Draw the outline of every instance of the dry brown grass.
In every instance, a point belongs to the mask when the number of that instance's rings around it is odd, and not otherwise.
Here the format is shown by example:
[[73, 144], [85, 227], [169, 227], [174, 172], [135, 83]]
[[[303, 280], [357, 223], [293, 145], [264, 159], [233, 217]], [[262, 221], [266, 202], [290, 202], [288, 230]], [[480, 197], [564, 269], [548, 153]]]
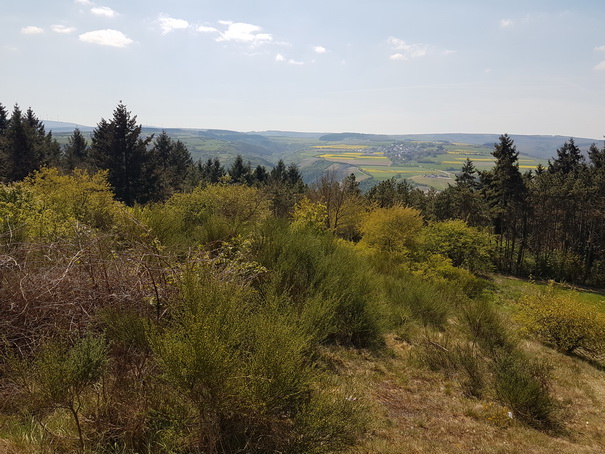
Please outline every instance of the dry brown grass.
[[605, 452], [605, 373], [579, 359], [565, 356], [536, 344], [526, 344], [525, 349], [538, 357], [549, 360], [553, 365], [553, 393], [562, 405], [563, 429], [558, 433], [545, 433], [527, 427], [507, 416], [508, 411], [489, 395], [480, 400], [465, 397], [459, 384], [438, 373], [419, 368], [411, 356], [416, 347], [389, 336], [388, 341], [389, 356], [378, 357], [367, 353], [348, 350], [332, 350], [327, 353], [342, 375], [357, 383], [359, 397], [371, 408], [372, 428], [370, 434], [349, 454], [372, 453], [440, 453], [533, 454], [570, 453], [577, 454]]

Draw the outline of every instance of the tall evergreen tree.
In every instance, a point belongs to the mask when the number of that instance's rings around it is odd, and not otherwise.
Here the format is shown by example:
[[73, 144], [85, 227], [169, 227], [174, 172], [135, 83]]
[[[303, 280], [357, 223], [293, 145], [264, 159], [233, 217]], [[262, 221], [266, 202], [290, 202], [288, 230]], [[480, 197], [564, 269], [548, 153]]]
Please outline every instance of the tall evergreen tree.
[[518, 159], [519, 154], [513, 140], [505, 133], [499, 139], [492, 154], [496, 160], [495, 168], [481, 173], [480, 178], [484, 191], [485, 197], [491, 209], [491, 217], [493, 221], [495, 233], [499, 236], [500, 269], [510, 272], [519, 270], [525, 249], [527, 237], [527, 223], [529, 214], [527, 208], [527, 189], [522, 175], [519, 170]]
[[557, 150], [557, 157], [551, 162], [549, 159], [548, 166], [548, 172], [553, 173], [561, 173], [565, 175], [578, 170], [585, 164], [585, 160], [579, 148], [575, 144], [572, 137], [570, 140], [565, 142], [563, 146]]
[[64, 146], [64, 152], [65, 166], [68, 170], [72, 170], [77, 167], [86, 166], [86, 163], [89, 157], [89, 148], [86, 140], [79, 129], [76, 127], [73, 133], [68, 139], [68, 143]]
[[287, 169], [285, 164], [283, 160], [279, 159], [275, 167], [271, 170], [270, 174], [270, 178], [271, 182], [285, 182], [287, 179]]
[[142, 125], [137, 125], [136, 116], [132, 116], [124, 104], [120, 102], [114, 111], [112, 121], [102, 119], [94, 130], [92, 136], [91, 155], [92, 161], [97, 168], [109, 170], [108, 179], [113, 188], [116, 198], [130, 205], [137, 203], [143, 203], [154, 199], [154, 178], [152, 170], [152, 164], [147, 147], [153, 137], [143, 138], [141, 133]]
[[237, 155], [236, 159], [230, 167], [228, 172], [230, 176], [233, 183], [242, 184], [249, 184], [252, 176], [252, 172], [250, 163], [244, 163], [243, 159], [241, 155]]
[[213, 184], [219, 183], [226, 173], [224, 168], [221, 164], [219, 159], [215, 157], [214, 159], [209, 159], [204, 163], [199, 162], [198, 166], [202, 181]]
[[39, 168], [40, 164], [35, 148], [35, 144], [25, 117], [17, 104], [16, 104], [11, 115], [6, 132], [6, 153], [7, 161], [6, 179], [9, 181], [19, 181], [35, 170]]
[[264, 166], [260, 165], [257, 165], [252, 174], [252, 180], [257, 184], [266, 184], [269, 178], [269, 174]]
[[150, 154], [150, 165], [153, 169], [157, 182], [156, 198], [165, 198], [175, 192], [183, 191], [190, 177], [193, 162], [190, 154], [187, 148], [180, 140], [174, 141], [170, 138], [166, 132], [162, 130], [162, 133], [155, 138]]
[[8, 127], [9, 120], [8, 113], [8, 112], [2, 103], [0, 103], [0, 136], [4, 135]]

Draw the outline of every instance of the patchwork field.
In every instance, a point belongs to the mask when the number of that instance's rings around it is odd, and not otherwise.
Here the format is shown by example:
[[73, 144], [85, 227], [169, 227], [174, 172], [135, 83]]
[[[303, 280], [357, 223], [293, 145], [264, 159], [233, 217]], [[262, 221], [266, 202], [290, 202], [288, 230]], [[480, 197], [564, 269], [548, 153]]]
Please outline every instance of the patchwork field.
[[[486, 146], [464, 144], [460, 143], [415, 141], [404, 141], [392, 143], [327, 143], [309, 146], [295, 154], [300, 160], [303, 174], [306, 162], [313, 162], [316, 167], [324, 163], [324, 167], [343, 172], [355, 169], [354, 174], [364, 180], [378, 182], [392, 178], [409, 180], [419, 186], [441, 190], [454, 183], [455, 174], [460, 171], [466, 159], [470, 159], [478, 170], [487, 170], [493, 166], [495, 161], [491, 153], [493, 149]], [[534, 169], [541, 163], [545, 165], [545, 161], [524, 155], [519, 158], [519, 167], [522, 171]]]

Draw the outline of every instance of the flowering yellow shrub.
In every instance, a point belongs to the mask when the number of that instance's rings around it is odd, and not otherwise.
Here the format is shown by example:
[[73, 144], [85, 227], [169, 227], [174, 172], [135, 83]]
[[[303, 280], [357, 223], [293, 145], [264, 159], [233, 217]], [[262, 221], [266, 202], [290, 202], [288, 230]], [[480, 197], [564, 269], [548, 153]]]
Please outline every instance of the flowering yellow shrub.
[[596, 356], [605, 353], [605, 314], [599, 311], [595, 307], [576, 298], [572, 293], [557, 291], [550, 284], [544, 291], [521, 298], [520, 303], [521, 308], [520, 319], [529, 331], [536, 334], [544, 340], [555, 345], [559, 349], [569, 353], [580, 349], [586, 353]]

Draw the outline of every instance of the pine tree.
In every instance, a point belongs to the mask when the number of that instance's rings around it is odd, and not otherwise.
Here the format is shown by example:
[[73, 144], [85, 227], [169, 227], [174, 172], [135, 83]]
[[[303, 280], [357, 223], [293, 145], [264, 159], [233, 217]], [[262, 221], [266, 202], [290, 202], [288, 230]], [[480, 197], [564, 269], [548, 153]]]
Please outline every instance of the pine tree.
[[232, 183], [241, 184], [249, 184], [251, 180], [252, 174], [251, 167], [250, 163], [244, 163], [243, 159], [241, 155], [237, 155], [235, 160], [229, 169], [228, 174], [230, 175]]
[[69, 137], [68, 142], [64, 147], [65, 166], [69, 171], [79, 167], [85, 166], [89, 156], [89, 148], [86, 140], [78, 128], [75, 128], [73, 135]]
[[256, 165], [258, 166], [254, 169], [252, 176], [252, 179], [255, 183], [260, 184], [266, 184], [269, 178], [269, 174], [264, 166], [260, 165]]
[[505, 271], [519, 271], [526, 245], [527, 235], [527, 223], [529, 214], [527, 208], [527, 189], [523, 177], [519, 171], [518, 158], [519, 154], [513, 140], [505, 133], [499, 139], [492, 154], [496, 160], [495, 168], [481, 173], [480, 180], [484, 190], [484, 196], [490, 208], [495, 232], [499, 236], [500, 268]]
[[9, 120], [8, 113], [8, 112], [2, 103], [0, 103], [0, 136], [4, 135], [8, 127]]
[[202, 182], [203, 181], [213, 184], [219, 183], [226, 173], [224, 168], [217, 157], [212, 159], [208, 159], [205, 163], [198, 162], [198, 166]]
[[166, 132], [162, 131], [155, 139], [150, 153], [149, 166], [154, 173], [156, 181], [156, 199], [165, 199], [173, 193], [181, 191], [185, 188], [189, 179], [193, 163], [191, 156], [187, 148], [180, 140], [174, 141], [170, 138]]
[[557, 150], [557, 157], [551, 162], [549, 159], [548, 166], [548, 173], [561, 173], [566, 175], [572, 172], [576, 172], [584, 166], [585, 162], [584, 157], [581, 153], [581, 151], [575, 144], [573, 138], [570, 138], [570, 140], [565, 142], [563, 146]]
[[455, 178], [456, 186], [475, 190], [479, 188], [478, 173], [472, 161], [468, 158], [467, 158], [461, 169], [461, 173], [456, 175]]
[[30, 133], [29, 135], [29, 127], [23, 114], [18, 105], [16, 104], [11, 115], [6, 132], [6, 149], [7, 161], [6, 179], [9, 181], [17, 181], [21, 180], [33, 171], [39, 168], [40, 163], [36, 154], [35, 146]]
[[153, 137], [141, 138], [142, 126], [136, 124], [136, 116], [132, 116], [124, 104], [120, 102], [113, 113], [112, 121], [101, 120], [93, 132], [91, 150], [91, 158], [96, 168], [109, 170], [108, 180], [112, 186], [117, 199], [122, 201], [129, 205], [154, 200], [154, 178], [151, 166], [151, 162], [147, 147]]
[[279, 159], [277, 165], [271, 170], [270, 174], [270, 178], [271, 182], [285, 182], [287, 179], [287, 169], [282, 159]]

